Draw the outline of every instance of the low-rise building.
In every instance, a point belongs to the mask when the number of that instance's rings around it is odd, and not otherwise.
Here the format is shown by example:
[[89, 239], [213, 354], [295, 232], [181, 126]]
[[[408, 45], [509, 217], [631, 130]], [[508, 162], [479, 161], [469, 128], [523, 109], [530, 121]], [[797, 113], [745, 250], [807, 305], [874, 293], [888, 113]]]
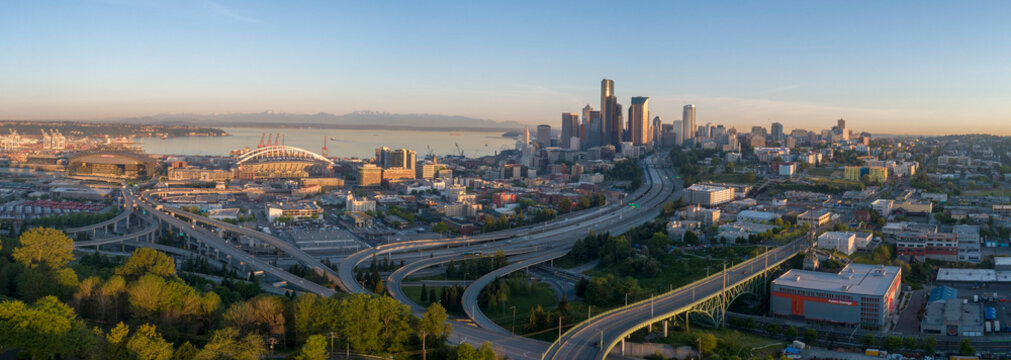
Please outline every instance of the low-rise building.
[[849, 264], [836, 274], [792, 269], [773, 281], [770, 311], [774, 316], [846, 325], [857, 325], [875, 329], [884, 327], [895, 310], [900, 291], [901, 275], [901, 268], [896, 266]]
[[234, 177], [234, 173], [229, 170], [200, 169], [196, 168], [173, 168], [168, 170], [168, 179], [172, 181], [192, 181], [213, 182], [230, 180]]
[[798, 224], [804, 225], [808, 225], [813, 228], [817, 228], [826, 224], [831, 220], [832, 213], [828, 210], [824, 209], [808, 210], [797, 217]]
[[872, 241], [872, 234], [868, 233], [846, 232], [826, 232], [819, 236], [817, 240], [817, 247], [823, 249], [836, 250], [849, 256], [858, 249], [866, 247]]
[[694, 184], [684, 191], [684, 201], [690, 204], [697, 204], [705, 206], [713, 206], [729, 202], [734, 199], [734, 189], [710, 185]]
[[746, 210], [738, 213], [736, 217], [737, 222], [742, 223], [746, 222], [755, 223], [769, 223], [780, 217], [775, 213], [759, 211], [750, 210]]
[[285, 216], [297, 219], [323, 215], [323, 209], [314, 202], [312, 201], [295, 201], [285, 202], [271, 202], [266, 204], [266, 209], [269, 220], [274, 221], [277, 217]]
[[896, 251], [898, 256], [907, 256], [922, 259], [926, 258], [947, 261], [957, 261], [959, 253], [958, 248], [958, 238], [956, 234], [918, 231], [903, 231], [898, 234]]

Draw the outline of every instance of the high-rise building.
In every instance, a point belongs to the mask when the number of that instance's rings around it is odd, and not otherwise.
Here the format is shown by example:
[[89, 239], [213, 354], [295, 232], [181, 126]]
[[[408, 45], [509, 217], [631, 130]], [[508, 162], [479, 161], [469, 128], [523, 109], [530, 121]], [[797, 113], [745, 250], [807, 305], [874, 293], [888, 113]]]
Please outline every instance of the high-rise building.
[[653, 120], [651, 131], [653, 135], [652, 137], [653, 143], [657, 146], [661, 145], [662, 133], [663, 126], [662, 125], [662, 120], [659, 116], [655, 116]]
[[391, 159], [392, 151], [390, 148], [384, 146], [379, 148], [376, 148], [374, 161], [375, 165], [384, 168], [389, 167]]
[[782, 141], [784, 138], [783, 126], [781, 123], [775, 122], [771, 124], [771, 135], [773, 140], [776, 141]]
[[603, 145], [603, 120], [600, 111], [589, 111], [589, 118], [586, 131], [587, 135], [587, 141], [584, 148], [600, 147], [599, 146]]
[[580, 131], [579, 135], [581, 148], [586, 149], [588, 146], [590, 136], [588, 132], [590, 128], [590, 113], [595, 110], [588, 104], [582, 109], [582, 120], [580, 126]]
[[615, 122], [617, 125], [617, 127], [612, 129], [612, 135], [614, 135], [614, 139], [617, 144], [611, 144], [618, 148], [623, 139], [623, 135], [625, 134], [624, 123], [623, 107], [620, 103], [615, 104], [616, 113], [615, 111], [616, 117]]
[[579, 120], [579, 114], [575, 113], [563, 113], [562, 116], [561, 137], [559, 140], [559, 146], [565, 149], [570, 148], [571, 140], [574, 136], [578, 138]]
[[679, 146], [683, 145], [684, 141], [684, 135], [683, 120], [676, 120], [672, 122], [675, 135], [675, 140], [674, 145]]
[[416, 156], [416, 151], [408, 149], [397, 149], [392, 151], [388, 168], [403, 168], [413, 170], [415, 170], [417, 161]]
[[844, 130], [846, 127], [846, 122], [844, 119], [840, 119], [838, 120], [837, 121], [837, 125], [839, 128], [840, 129]]
[[694, 137], [694, 133], [696, 129], [695, 116], [696, 108], [694, 104], [690, 104], [683, 107], [682, 127], [682, 143], [686, 143]]
[[537, 141], [543, 149], [551, 146], [551, 129], [550, 125], [539, 125], [537, 128]]
[[601, 114], [603, 121], [603, 133], [602, 140], [603, 144], [609, 144], [618, 146], [620, 142], [622, 130], [621, 117], [621, 111], [614, 93], [614, 84], [612, 80], [606, 79], [601, 80]]
[[649, 120], [649, 97], [632, 97], [631, 101], [630, 114], [629, 120], [630, 124], [629, 130], [632, 144], [636, 146], [648, 145], [652, 139], [652, 135], [651, 126]]

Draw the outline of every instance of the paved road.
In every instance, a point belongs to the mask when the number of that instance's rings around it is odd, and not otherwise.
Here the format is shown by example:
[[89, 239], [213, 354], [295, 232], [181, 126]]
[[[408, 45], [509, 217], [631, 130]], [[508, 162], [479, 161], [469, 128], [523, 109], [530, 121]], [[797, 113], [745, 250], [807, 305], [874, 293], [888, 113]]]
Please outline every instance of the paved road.
[[[626, 208], [618, 210], [627, 214], [616, 217], [606, 217], [594, 222], [585, 222], [584, 229], [600, 232], [607, 231], [613, 234], [622, 234], [631, 228], [652, 220], [661, 212], [663, 204], [671, 198], [679, 196], [679, 189], [674, 189], [670, 174], [663, 168], [654, 166], [653, 158], [646, 160], [648, 190], [637, 208]], [[552, 239], [558, 243], [558, 247], [537, 256], [510, 264], [504, 267], [494, 270], [478, 279], [466, 289], [462, 297], [464, 309], [470, 319], [474, 321], [478, 326], [506, 334], [511, 334], [509, 331], [494, 323], [482, 312], [477, 304], [479, 295], [483, 289], [497, 278], [525, 268], [559, 258], [567, 254], [573, 243], [583, 237], [581, 232], [566, 235], [561, 239]]]
[[772, 250], [764, 254], [700, 281], [660, 296], [633, 304], [628, 307], [606, 312], [577, 325], [564, 334], [560, 340], [554, 343], [544, 355], [543, 359], [603, 359], [604, 355], [600, 350], [602, 341], [604, 349], [611, 348], [627, 335], [647, 323], [669, 318], [695, 303], [722, 292], [725, 284], [729, 288], [760, 272], [767, 263], [770, 267], [795, 255], [808, 240], [802, 239]]
[[[228, 231], [269, 244], [278, 250], [284, 253], [303, 264], [313, 269], [321, 275], [327, 276], [331, 281], [335, 281], [339, 285], [343, 285], [337, 272], [324, 265], [315, 257], [310, 255], [293, 244], [269, 234], [264, 233], [254, 229], [249, 229], [195, 214], [169, 206], [162, 206], [162, 211], [171, 215], [182, 217]], [[348, 291], [349, 290], [342, 287], [342, 290]]]
[[123, 195], [161, 221], [179, 229], [188, 235], [222, 253], [233, 262], [237, 262], [241, 265], [247, 265], [254, 269], [263, 271], [267, 274], [287, 282], [292, 286], [327, 297], [333, 295], [335, 291], [312, 282], [272, 265], [265, 261], [256, 259], [251, 255], [227, 242], [216, 234], [179, 219], [174, 216], [156, 209], [150, 204], [144, 201], [138, 201], [130, 190], [125, 190]]

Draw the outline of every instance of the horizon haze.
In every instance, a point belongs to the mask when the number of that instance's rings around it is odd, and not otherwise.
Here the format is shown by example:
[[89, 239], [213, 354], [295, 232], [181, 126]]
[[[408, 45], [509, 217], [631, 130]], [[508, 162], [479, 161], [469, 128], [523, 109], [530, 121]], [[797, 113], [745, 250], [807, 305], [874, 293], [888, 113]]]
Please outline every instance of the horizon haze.
[[842, 117], [855, 129], [872, 133], [929, 135], [969, 133], [1011, 134], [1011, 71], [1003, 60], [1011, 54], [1004, 15], [1011, 5], [997, 1], [970, 7], [959, 4], [907, 2], [710, 4], [647, 2], [614, 6], [605, 2], [388, 4], [311, 2], [287, 3], [194, 0], [177, 2], [103, 0], [8, 4], [0, 15], [0, 100], [1, 120], [86, 120], [132, 118], [163, 114], [214, 114], [274, 112], [296, 114], [345, 114], [363, 110], [404, 114], [434, 114], [557, 126], [561, 113], [578, 112], [586, 103], [598, 108], [600, 78], [614, 79], [618, 101], [627, 107], [632, 96], [649, 96], [651, 116], [661, 116], [665, 125], [680, 119], [683, 104], [697, 104], [697, 123], [721, 123], [742, 129], [779, 122], [787, 128], [819, 129]]

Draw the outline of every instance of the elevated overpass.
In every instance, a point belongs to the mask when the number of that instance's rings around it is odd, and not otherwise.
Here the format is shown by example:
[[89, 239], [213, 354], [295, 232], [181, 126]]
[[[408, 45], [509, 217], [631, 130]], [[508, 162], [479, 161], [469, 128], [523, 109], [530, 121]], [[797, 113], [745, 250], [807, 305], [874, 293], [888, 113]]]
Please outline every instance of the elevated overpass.
[[624, 339], [636, 330], [659, 323], [663, 325], [665, 334], [670, 320], [676, 321], [680, 314], [686, 323], [692, 318], [701, 318], [716, 326], [722, 325], [727, 308], [735, 300], [745, 294], [764, 295], [767, 282], [780, 265], [801, 251], [808, 244], [809, 238], [796, 240], [725, 270], [667, 293], [602, 313], [573, 327], [552, 344], [541, 359], [605, 359], [617, 345], [619, 354], [624, 352]]

